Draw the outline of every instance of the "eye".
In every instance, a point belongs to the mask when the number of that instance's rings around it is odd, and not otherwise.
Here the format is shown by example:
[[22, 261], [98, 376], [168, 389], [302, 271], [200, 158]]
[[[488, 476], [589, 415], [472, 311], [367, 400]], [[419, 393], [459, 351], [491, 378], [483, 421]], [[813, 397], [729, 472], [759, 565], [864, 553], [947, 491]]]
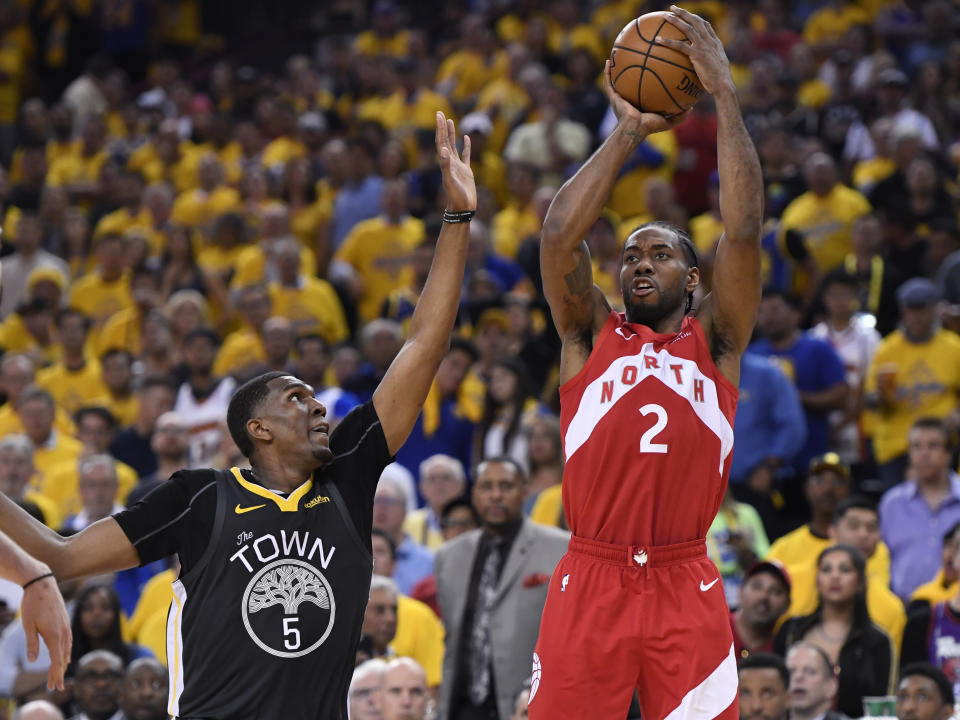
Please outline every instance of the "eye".
[[669, 257], [666, 253], [661, 251], [661, 252], [656, 253], [655, 258], [658, 259], [666, 259]]

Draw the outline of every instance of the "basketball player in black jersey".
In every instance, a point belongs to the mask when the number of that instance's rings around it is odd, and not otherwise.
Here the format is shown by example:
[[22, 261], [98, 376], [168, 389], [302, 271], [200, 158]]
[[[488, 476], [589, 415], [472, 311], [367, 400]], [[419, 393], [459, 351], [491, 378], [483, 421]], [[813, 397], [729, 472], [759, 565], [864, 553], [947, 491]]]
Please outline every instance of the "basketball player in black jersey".
[[469, 218], [476, 206], [476, 191], [469, 163], [469, 138], [465, 138], [462, 158], [456, 151], [454, 124], [438, 112], [436, 136], [447, 207], [430, 274], [410, 324], [407, 340], [369, 402], [353, 410], [330, 435], [323, 405], [314, 399], [313, 389], [293, 376], [274, 372], [253, 379], [236, 391], [226, 418], [233, 439], [251, 462], [251, 470], [185, 470], [176, 473], [138, 504], [67, 539], [51, 532], [0, 494], [0, 527], [61, 578], [108, 573], [177, 553], [182, 566], [167, 621], [167, 650], [170, 678], [169, 713], [176, 718], [195, 720], [346, 720], [346, 698], [372, 574], [371, 539], [373, 497], [379, 475], [411, 431], [448, 342], [458, 305], [468, 243]]

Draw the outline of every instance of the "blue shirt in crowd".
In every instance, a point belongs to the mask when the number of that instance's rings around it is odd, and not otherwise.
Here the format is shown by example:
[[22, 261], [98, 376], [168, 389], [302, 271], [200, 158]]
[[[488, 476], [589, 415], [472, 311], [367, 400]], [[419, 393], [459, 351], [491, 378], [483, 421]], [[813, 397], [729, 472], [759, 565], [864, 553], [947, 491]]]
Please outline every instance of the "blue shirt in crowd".
[[344, 185], [339, 191], [334, 201], [333, 222], [331, 232], [332, 249], [337, 250], [349, 232], [358, 222], [375, 217], [381, 212], [381, 195], [383, 190], [384, 182], [381, 177], [371, 174], [358, 183]]
[[767, 458], [775, 457], [785, 464], [791, 464], [803, 445], [806, 435], [806, 426], [802, 405], [796, 390], [780, 368], [767, 358], [748, 352], [741, 357], [739, 397], [734, 430], [735, 441], [730, 483], [744, 484], [753, 470]]
[[410, 536], [405, 535], [404, 539], [397, 548], [393, 577], [401, 593], [409, 596], [414, 586], [420, 581], [433, 574], [434, 570], [434, 559], [431, 551], [413, 541]]

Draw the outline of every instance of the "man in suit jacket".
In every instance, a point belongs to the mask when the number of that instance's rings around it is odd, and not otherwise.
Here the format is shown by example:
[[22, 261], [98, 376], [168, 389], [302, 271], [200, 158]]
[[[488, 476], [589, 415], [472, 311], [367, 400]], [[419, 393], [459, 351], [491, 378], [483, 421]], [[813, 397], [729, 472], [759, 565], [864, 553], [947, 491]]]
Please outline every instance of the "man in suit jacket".
[[521, 467], [508, 457], [485, 460], [479, 467], [471, 499], [482, 520], [482, 528], [462, 535], [440, 547], [435, 561], [438, 597], [446, 630], [445, 652], [441, 696], [441, 718], [448, 720], [508, 720], [512, 715], [515, 698], [530, 674], [531, 660], [551, 574], [567, 548], [569, 533], [528, 522], [522, 513], [527, 478]]

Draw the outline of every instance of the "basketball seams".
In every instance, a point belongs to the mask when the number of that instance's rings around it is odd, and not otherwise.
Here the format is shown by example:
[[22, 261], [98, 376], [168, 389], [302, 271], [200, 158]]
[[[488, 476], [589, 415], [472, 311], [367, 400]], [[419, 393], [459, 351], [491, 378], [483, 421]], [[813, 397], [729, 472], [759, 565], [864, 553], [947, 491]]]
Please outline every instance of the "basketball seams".
[[643, 72], [648, 72], [653, 75], [660, 84], [666, 95], [670, 100], [678, 109], [679, 112], [683, 112], [687, 109], [677, 102], [669, 89], [657, 72], [653, 69], [645, 65], [643, 68]]
[[[688, 65], [683, 65], [676, 61], [665, 58], [659, 55], [653, 55], [648, 52], [642, 51], [625, 45], [615, 44], [613, 49], [645, 56], [648, 55], [653, 58], [669, 64], [686, 71], [695, 73], [692, 63]], [[660, 44], [653, 44], [654, 47], [661, 48], [683, 55], [679, 52]]]
[[[655, 43], [648, 43], [641, 70], [640, 77], [638, 81], [637, 96], [638, 100], [642, 106], [643, 91], [642, 91], [647, 63]], [[667, 20], [662, 20], [656, 31], [654, 33], [654, 37], [657, 37], [665, 24], [667, 24]], [[641, 39], [644, 39], [640, 31], [639, 17], [635, 21], [636, 32]], [[671, 95], [671, 102], [673, 100]], [[662, 81], [660, 81], [662, 86]]]

